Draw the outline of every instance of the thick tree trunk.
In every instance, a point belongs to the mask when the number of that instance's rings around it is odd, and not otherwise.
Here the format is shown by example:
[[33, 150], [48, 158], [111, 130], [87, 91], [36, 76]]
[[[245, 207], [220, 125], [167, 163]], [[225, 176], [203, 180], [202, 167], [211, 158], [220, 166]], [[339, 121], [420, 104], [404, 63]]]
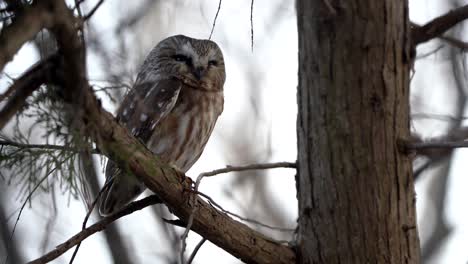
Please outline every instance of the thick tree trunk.
[[407, 2], [403, 0], [373, 0], [351, 1], [325, 0], [297, 0], [299, 42], [298, 133], [298, 154], [299, 170], [298, 175], [299, 219], [298, 260], [303, 263], [419, 263], [419, 242], [416, 229], [415, 198], [410, 159], [398, 151], [397, 140], [408, 137], [409, 133], [409, 35]]

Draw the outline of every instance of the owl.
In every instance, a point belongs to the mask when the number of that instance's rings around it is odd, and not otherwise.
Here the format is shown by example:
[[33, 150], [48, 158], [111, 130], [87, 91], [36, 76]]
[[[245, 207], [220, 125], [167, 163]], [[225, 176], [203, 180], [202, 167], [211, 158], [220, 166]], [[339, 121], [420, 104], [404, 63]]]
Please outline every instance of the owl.
[[[148, 55], [141, 68], [134, 85], [125, 97], [117, 112], [117, 120], [164, 162], [173, 166], [183, 172], [188, 171], [201, 155], [214, 127], [218, 117], [222, 113], [224, 100], [223, 87], [225, 80], [225, 67], [222, 51], [214, 41], [196, 39], [181, 35], [176, 35], [162, 40]], [[113, 162], [109, 160], [106, 166], [106, 186], [101, 193], [99, 209], [101, 215], [108, 215], [118, 210], [141, 194], [145, 189], [145, 185], [135, 177]]]

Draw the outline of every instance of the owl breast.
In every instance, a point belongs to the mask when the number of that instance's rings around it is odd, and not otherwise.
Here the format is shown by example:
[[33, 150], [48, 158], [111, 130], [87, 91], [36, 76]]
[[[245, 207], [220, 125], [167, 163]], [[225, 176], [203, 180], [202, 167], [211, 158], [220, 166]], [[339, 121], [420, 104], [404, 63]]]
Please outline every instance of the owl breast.
[[150, 150], [161, 158], [165, 162], [172, 165], [185, 172], [196, 162], [202, 153], [209, 138], [212, 132], [218, 117], [223, 112], [223, 95], [222, 91], [216, 92], [210, 92], [199, 90], [186, 86], [181, 89], [178, 101], [171, 112], [155, 127], [153, 132], [147, 143]]

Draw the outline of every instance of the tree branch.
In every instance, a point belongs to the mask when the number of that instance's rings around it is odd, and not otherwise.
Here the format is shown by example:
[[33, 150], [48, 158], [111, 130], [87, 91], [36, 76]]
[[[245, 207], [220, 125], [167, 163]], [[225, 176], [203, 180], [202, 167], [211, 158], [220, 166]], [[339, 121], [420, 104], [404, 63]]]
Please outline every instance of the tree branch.
[[75, 27], [75, 18], [63, 1], [55, 0], [48, 1], [54, 5], [58, 22], [53, 30], [58, 40], [59, 50], [64, 57], [65, 86], [64, 92], [68, 94], [63, 98], [73, 104], [77, 112], [76, 117], [82, 121], [90, 138], [95, 142], [100, 151], [117, 163], [120, 168], [127, 170], [135, 175], [167, 205], [173, 213], [183, 221], [187, 221], [196, 206], [197, 209], [193, 215], [193, 230], [223, 249], [247, 263], [295, 263], [295, 253], [291, 248], [272, 241], [263, 235], [245, 225], [234, 220], [211, 206], [200, 198], [189, 192], [184, 191], [191, 188], [191, 181], [182, 173], [170, 166], [162, 162], [124, 128], [117, 123], [112, 115], [101, 108], [100, 103], [95, 97], [87, 81], [82, 46]]
[[119, 211], [109, 216], [104, 218], [100, 221], [92, 225], [78, 233], [63, 243], [59, 245], [53, 250], [39, 258], [32, 261], [28, 262], [28, 264], [42, 264], [47, 263], [55, 259], [59, 256], [91, 235], [104, 229], [111, 223], [120, 218], [127, 215], [151, 205], [158, 203], [160, 200], [156, 195], [152, 195], [131, 203]]
[[5, 93], [6, 94], [12, 94], [8, 98], [8, 100], [5, 105], [0, 111], [0, 131], [7, 123], [25, 104], [26, 97], [28, 97], [43, 84], [51, 80], [51, 71], [57, 66], [56, 62], [58, 57], [54, 55], [38, 63], [21, 76], [20, 78], [15, 81]]
[[91, 18], [100, 6], [103, 4], [104, 0], [99, 0], [99, 1], [93, 8], [83, 19], [85, 21]]
[[52, 17], [46, 5], [45, 1], [35, 1], [32, 5], [25, 8], [24, 12], [22, 12], [14, 22], [3, 29], [0, 34], [0, 71], [2, 71], [7, 62], [9, 62], [26, 41], [31, 39], [45, 27], [51, 26], [52, 22]]
[[408, 142], [406, 145], [407, 148], [418, 151], [419, 153], [421, 150], [432, 149], [446, 149], [463, 148], [467, 148], [468, 146], [468, 141], [425, 141], [423, 142]]
[[413, 23], [412, 34], [412, 41], [414, 47], [420, 44], [428, 41], [432, 39], [440, 36], [447, 31], [460, 22], [468, 18], [468, 5], [458, 8], [447, 13], [434, 19], [422, 26], [418, 26]]
[[452, 37], [446, 36], [440, 36], [440, 39], [444, 40], [446, 42], [454, 47], [461, 49], [463, 51], [464, 51], [468, 50], [468, 43]]
[[431, 159], [438, 159], [444, 156], [448, 155], [456, 148], [463, 148], [468, 147], [468, 141], [465, 139], [468, 139], [468, 127], [459, 127], [459, 128], [452, 130], [449, 134], [442, 136], [426, 140], [422, 140], [418, 135], [412, 135], [411, 139], [406, 140], [402, 140], [399, 142], [401, 149], [404, 153], [410, 153], [412, 152], [421, 155], [429, 157]]

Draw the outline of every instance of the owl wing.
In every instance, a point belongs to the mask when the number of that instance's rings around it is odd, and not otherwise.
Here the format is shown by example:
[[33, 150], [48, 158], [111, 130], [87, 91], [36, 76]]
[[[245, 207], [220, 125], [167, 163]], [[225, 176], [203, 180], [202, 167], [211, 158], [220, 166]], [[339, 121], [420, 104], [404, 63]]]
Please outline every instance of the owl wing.
[[119, 122], [124, 124], [134, 136], [145, 142], [150, 138], [154, 129], [158, 124], [173, 108], [177, 100], [182, 84], [177, 78], [168, 78], [154, 81], [137, 81], [131, 92], [127, 95], [118, 112], [117, 118]]
[[[171, 112], [177, 100], [182, 84], [179, 80], [172, 78], [161, 79], [149, 81], [138, 81], [142, 78], [138, 78], [133, 88], [125, 98], [118, 112], [117, 119], [127, 127], [135, 137], [139, 138], [144, 144], [150, 138], [153, 131], [160, 121]], [[99, 211], [101, 215], [108, 215], [115, 212], [130, 202], [142, 193], [145, 189], [145, 185], [138, 180], [117, 166], [113, 161], [109, 160], [106, 166], [106, 187], [101, 194]]]

